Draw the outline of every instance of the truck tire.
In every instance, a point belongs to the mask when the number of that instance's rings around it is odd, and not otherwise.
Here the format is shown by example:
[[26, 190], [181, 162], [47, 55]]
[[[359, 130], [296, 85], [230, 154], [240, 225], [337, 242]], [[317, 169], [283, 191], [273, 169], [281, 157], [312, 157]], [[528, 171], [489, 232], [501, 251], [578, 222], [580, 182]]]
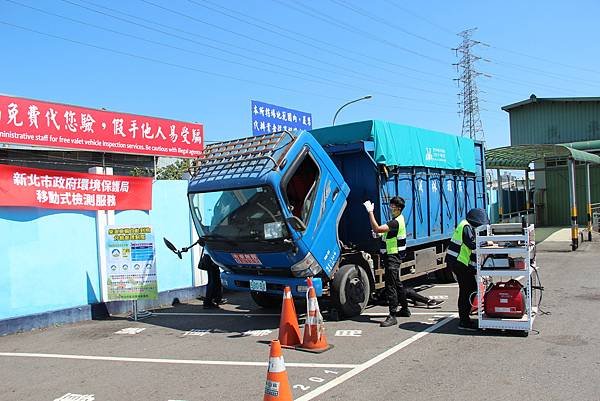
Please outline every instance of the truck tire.
[[259, 306], [266, 309], [280, 308], [282, 303], [282, 296], [261, 292], [251, 291], [251, 296], [254, 302]]
[[363, 268], [355, 264], [348, 264], [340, 267], [333, 279], [332, 284], [332, 301], [344, 317], [351, 317], [360, 315], [367, 305], [370, 297], [370, 285], [368, 276]]

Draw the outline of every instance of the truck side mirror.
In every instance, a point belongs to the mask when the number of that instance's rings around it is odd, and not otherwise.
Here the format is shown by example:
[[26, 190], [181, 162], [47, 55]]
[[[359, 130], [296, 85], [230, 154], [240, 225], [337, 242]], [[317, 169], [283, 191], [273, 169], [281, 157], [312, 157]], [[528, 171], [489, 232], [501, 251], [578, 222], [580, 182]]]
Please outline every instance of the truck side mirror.
[[291, 216], [287, 218], [286, 217], [286, 222], [294, 229], [297, 231], [302, 232], [306, 231], [307, 228], [303, 221], [296, 216]]
[[163, 237], [164, 242], [168, 249], [169, 249], [173, 252], [181, 259], [182, 259], [181, 252], [175, 247], [173, 243], [172, 243], [167, 239]]

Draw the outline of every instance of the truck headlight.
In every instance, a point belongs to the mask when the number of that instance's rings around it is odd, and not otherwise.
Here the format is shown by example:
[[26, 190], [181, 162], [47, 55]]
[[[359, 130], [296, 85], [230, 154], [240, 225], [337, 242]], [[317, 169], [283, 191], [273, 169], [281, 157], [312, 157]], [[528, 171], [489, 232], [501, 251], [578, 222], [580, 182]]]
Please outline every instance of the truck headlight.
[[291, 269], [292, 274], [296, 277], [308, 277], [313, 276], [319, 273], [322, 269], [310, 252], [309, 252], [303, 260], [293, 265]]

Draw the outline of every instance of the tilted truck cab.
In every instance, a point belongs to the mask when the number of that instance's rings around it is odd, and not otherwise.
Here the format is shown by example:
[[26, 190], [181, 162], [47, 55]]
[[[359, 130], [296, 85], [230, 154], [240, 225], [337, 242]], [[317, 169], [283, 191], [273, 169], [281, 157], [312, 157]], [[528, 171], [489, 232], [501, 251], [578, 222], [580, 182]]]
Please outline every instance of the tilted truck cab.
[[206, 147], [202, 158], [197, 160], [188, 190], [189, 202], [195, 227], [205, 243], [205, 250], [222, 269], [221, 279], [225, 287], [232, 290], [249, 291], [257, 304], [267, 307], [277, 305], [281, 300], [284, 287], [289, 285], [295, 297], [304, 297], [307, 289], [306, 277], [312, 277], [317, 296], [329, 295], [341, 315], [352, 316], [362, 313], [371, 296], [383, 290], [383, 272], [378, 241], [372, 238], [367, 215], [361, 203], [368, 199], [375, 201], [377, 218], [382, 224], [389, 219], [388, 201], [393, 196], [403, 196], [407, 205], [403, 213], [407, 224], [408, 258], [403, 264], [403, 276], [417, 276], [439, 270], [446, 281], [452, 278], [444, 264], [445, 248], [455, 226], [471, 207], [485, 207], [484, 184], [483, 145], [465, 138], [379, 121], [366, 121], [358, 123], [294, 133], [282, 132], [213, 144]]
[[198, 233], [206, 242], [206, 251], [223, 270], [222, 281], [225, 287], [230, 289], [251, 291], [254, 300], [261, 305], [268, 306], [278, 302], [285, 286], [290, 286], [294, 296], [304, 296], [307, 288], [306, 277], [314, 277], [313, 282], [318, 297], [323, 294], [323, 279], [331, 277], [341, 255], [341, 248], [337, 230], [338, 222], [345, 207], [349, 189], [335, 165], [318, 142], [307, 131], [296, 135], [284, 132], [215, 144], [207, 147], [203, 158], [198, 161], [197, 171], [189, 184], [189, 200], [193, 219]]

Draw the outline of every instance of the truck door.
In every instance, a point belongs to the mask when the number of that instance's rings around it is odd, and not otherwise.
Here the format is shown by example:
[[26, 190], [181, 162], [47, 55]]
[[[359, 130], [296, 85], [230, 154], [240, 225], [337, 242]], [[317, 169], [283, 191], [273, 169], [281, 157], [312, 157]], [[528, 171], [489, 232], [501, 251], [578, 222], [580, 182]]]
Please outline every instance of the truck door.
[[309, 249], [316, 261], [326, 273], [330, 275], [341, 253], [338, 237], [338, 227], [339, 219], [345, 207], [347, 197], [349, 190], [336, 166], [319, 144], [315, 142], [305, 144], [282, 182], [282, 188], [287, 199], [288, 207], [293, 215], [302, 220], [306, 227], [301, 239], [305, 247]]

